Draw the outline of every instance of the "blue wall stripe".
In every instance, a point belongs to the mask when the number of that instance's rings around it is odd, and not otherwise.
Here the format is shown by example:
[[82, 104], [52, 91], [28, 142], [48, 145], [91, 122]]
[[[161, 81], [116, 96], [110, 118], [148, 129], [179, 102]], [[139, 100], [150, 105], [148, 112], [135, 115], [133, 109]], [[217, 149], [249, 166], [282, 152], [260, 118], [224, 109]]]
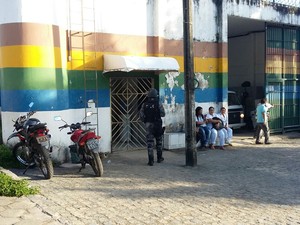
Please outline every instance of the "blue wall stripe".
[[[33, 105], [32, 110], [43, 111], [56, 111], [68, 109], [76, 109], [85, 107], [84, 100], [84, 90], [2, 90], [1, 93], [2, 111], [24, 112], [28, 111], [29, 107], [28, 106], [30, 102], [34, 102], [34, 107]], [[110, 107], [110, 93], [108, 89], [106, 90], [102, 89], [98, 91], [99, 103], [98, 107]], [[88, 99], [93, 98], [88, 92]]]
[[[86, 104], [85, 106], [84, 100], [85, 92], [84, 90], [69, 90], [70, 100], [70, 108], [76, 109], [79, 108], [85, 108]], [[98, 91], [98, 98], [99, 100], [98, 107], [110, 107], [110, 91], [107, 89], [102, 89]], [[96, 98], [94, 97], [96, 96], [91, 93], [87, 92], [87, 100], [92, 99]]]
[[[28, 106], [30, 102], [34, 102], [33, 110], [44, 111], [56, 111], [70, 109], [74, 109], [85, 108], [84, 96], [85, 92], [84, 90], [2, 90], [1, 93], [2, 111], [24, 112], [28, 111]], [[226, 94], [228, 89], [224, 88], [208, 88], [203, 90], [199, 89], [195, 89], [195, 101], [200, 103], [211, 102], [226, 102], [227, 98]], [[184, 99], [185, 91], [178, 87], [171, 89], [169, 88], [161, 88], [160, 90], [161, 102], [164, 102], [164, 97], [168, 95], [167, 103], [171, 103], [170, 95], [176, 96], [175, 102], [179, 104], [184, 104]], [[98, 92], [99, 102], [98, 107], [110, 107], [110, 89], [100, 89]], [[285, 100], [295, 99], [293, 94], [285, 93]], [[91, 93], [87, 92], [87, 99], [93, 99], [94, 97]], [[221, 97], [223, 92], [224, 98]]]
[[[195, 101], [198, 102], [222, 102], [227, 101], [227, 95], [223, 100], [222, 96], [222, 92], [223, 94], [227, 93], [227, 88], [208, 88], [203, 90], [199, 89], [195, 89]], [[176, 95], [175, 102], [180, 104], [184, 104], [185, 100], [184, 95], [185, 97], [185, 90], [181, 89], [180, 87], [176, 87], [171, 90], [170, 88], [162, 88], [160, 89], [161, 101], [164, 102], [164, 97], [166, 96], [170, 97], [167, 100], [170, 105], [171, 102], [171, 98], [170, 100], [171, 93], [174, 97]]]

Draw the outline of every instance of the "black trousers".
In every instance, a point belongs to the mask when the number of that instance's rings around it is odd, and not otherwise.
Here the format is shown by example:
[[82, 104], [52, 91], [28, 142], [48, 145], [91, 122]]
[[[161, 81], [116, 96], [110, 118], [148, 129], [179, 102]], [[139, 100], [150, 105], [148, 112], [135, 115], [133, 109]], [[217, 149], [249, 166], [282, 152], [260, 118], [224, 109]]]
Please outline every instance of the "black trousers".
[[269, 142], [270, 133], [268, 124], [266, 123], [257, 123], [256, 134], [256, 142], [259, 142], [260, 140], [260, 133], [262, 129], [265, 137], [265, 143]]

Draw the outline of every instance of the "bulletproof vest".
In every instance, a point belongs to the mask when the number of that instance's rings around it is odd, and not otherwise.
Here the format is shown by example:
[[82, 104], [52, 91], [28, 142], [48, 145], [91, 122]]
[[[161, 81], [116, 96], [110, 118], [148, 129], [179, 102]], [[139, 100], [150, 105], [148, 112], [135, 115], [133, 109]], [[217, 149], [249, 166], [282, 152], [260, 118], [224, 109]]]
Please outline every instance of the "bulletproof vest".
[[145, 102], [144, 106], [145, 122], [154, 122], [159, 120], [160, 119], [160, 112], [159, 108], [158, 101], [149, 101]]

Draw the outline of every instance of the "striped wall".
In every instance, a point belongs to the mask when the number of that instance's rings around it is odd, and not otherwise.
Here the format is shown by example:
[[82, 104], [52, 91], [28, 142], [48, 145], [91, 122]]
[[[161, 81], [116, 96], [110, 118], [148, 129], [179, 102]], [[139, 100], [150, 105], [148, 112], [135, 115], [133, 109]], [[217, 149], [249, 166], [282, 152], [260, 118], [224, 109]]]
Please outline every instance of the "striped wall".
[[[0, 67], [2, 68], [1, 73], [1, 81], [2, 111], [25, 111], [30, 101], [36, 102], [39, 106], [39, 110], [45, 111], [54, 110], [62, 110], [72, 108], [84, 108], [85, 104], [79, 101], [80, 97], [84, 95], [83, 78], [82, 71], [83, 69], [82, 60], [76, 65], [71, 61], [67, 61], [67, 32], [56, 26], [42, 24], [22, 23], [0, 24], [1, 41], [0, 52], [1, 56]], [[162, 38], [96, 33], [96, 62], [98, 73], [101, 75], [103, 70], [103, 54], [110, 54], [132, 55], [149, 56], [166, 56], [175, 58], [179, 61], [181, 75], [177, 79], [178, 85], [172, 90], [177, 97], [177, 103], [183, 104], [183, 45], [182, 41], [174, 40], [167, 40]], [[227, 70], [227, 52], [219, 52], [219, 49], [226, 49], [226, 44], [220, 44], [205, 42], [195, 43], [195, 72], [203, 73], [203, 79], [207, 81], [209, 85], [203, 89], [197, 90], [200, 94], [199, 102], [205, 102], [209, 101], [214, 102], [224, 100], [215, 93], [219, 93], [218, 89], [226, 88], [226, 83], [221, 83], [219, 77], [226, 76]], [[98, 82], [100, 100], [99, 107], [109, 107], [109, 75], [104, 75], [99, 77]], [[77, 44], [73, 39], [70, 51], [74, 51], [73, 56], [75, 54], [82, 55], [82, 52], [71, 48]], [[169, 86], [161, 84], [161, 88], [167, 89]], [[18, 99], [18, 101], [11, 101], [11, 99]], [[87, 53], [92, 49], [86, 49]], [[92, 34], [90, 38], [95, 38]], [[167, 90], [164, 94], [169, 94]], [[87, 62], [92, 64], [95, 62]]]
[[29, 102], [33, 101], [43, 111], [68, 109], [70, 107], [68, 99], [69, 97], [67, 69], [66, 52], [65, 31], [59, 29], [59, 27], [50, 25], [26, 23], [13, 23], [9, 24], [4, 24], [0, 25], [0, 38], [1, 42], [0, 51], [1, 83], [1, 95], [2, 111], [27, 111]]
[[[72, 46], [68, 46], [68, 32], [55, 25], [32, 23], [8, 23], [0, 25], [0, 65], [2, 116], [5, 127], [12, 127], [11, 120], [16, 118], [22, 112], [27, 112], [30, 101], [35, 103], [33, 109], [38, 111], [37, 117], [42, 121], [47, 122], [53, 137], [53, 145], [61, 146], [63, 142], [67, 144], [69, 138], [66, 134], [62, 135], [56, 128], [62, 124], [53, 123], [53, 116], [60, 115], [68, 121], [73, 122], [82, 120], [86, 103], [83, 98], [85, 93], [82, 62], [68, 61], [69, 55], [83, 55], [75, 46], [75, 39]], [[100, 134], [103, 138], [102, 146], [110, 152], [110, 97], [109, 74], [102, 74], [103, 68], [103, 54], [172, 57], [176, 58], [180, 66], [179, 74], [172, 79], [177, 83], [171, 89], [166, 77], [169, 74], [163, 73], [159, 75], [160, 79], [159, 87], [162, 99], [169, 114], [168, 124], [182, 123], [184, 119], [184, 90], [183, 85], [184, 81], [183, 64], [183, 45], [182, 40], [170, 40], [163, 38], [118, 34], [94, 33], [91, 37], [96, 36], [96, 62], [98, 77], [98, 84], [100, 128]], [[222, 102], [227, 82], [221, 82], [227, 75], [227, 52], [218, 49], [226, 49], [226, 43], [198, 42], [195, 45], [195, 71], [201, 75], [200, 83], [207, 83], [196, 90], [196, 99], [199, 103]], [[3, 134], [4, 140], [11, 133], [11, 129], [4, 129]], [[93, 54], [92, 49], [85, 49], [89, 54]], [[93, 71], [86, 71], [87, 75], [95, 73]], [[59, 151], [54, 151], [55, 153], [59, 155]], [[132, 76], [130, 73], [124, 75]], [[175, 101], [176, 108], [173, 107]], [[89, 61], [90, 64], [95, 64]]]
[[[0, 65], [2, 119], [6, 128], [12, 126], [10, 120], [21, 112], [27, 112], [29, 102], [34, 101], [36, 110], [40, 112], [43, 120], [48, 121], [50, 127], [53, 132], [54, 142], [60, 143], [68, 143], [67, 137], [62, 137], [57, 128], [52, 122], [52, 116], [58, 114], [73, 120], [80, 120], [85, 104], [83, 100], [84, 93], [83, 64], [70, 59], [69, 55], [81, 57], [82, 51], [75, 49], [76, 43], [81, 41], [68, 36], [69, 31], [80, 31], [74, 24], [80, 16], [74, 12], [80, 8], [80, 0], [0, 0]], [[108, 1], [95, 1], [95, 15], [97, 15], [94, 27], [90, 26], [85, 27], [84, 31], [93, 32], [89, 37], [97, 39], [95, 48], [87, 48], [85, 52], [92, 55], [96, 54], [96, 67], [98, 75], [100, 121], [106, 130], [101, 131], [104, 138], [104, 147], [110, 150], [110, 99], [109, 74], [102, 74], [103, 68], [103, 55], [108, 54], [124, 55], [172, 57], [176, 59], [181, 67], [179, 73], [163, 73], [159, 75], [159, 84], [161, 99], [169, 110], [170, 116], [183, 118], [184, 96], [183, 46], [182, 1], [178, 0], [155, 1], [143, 0], [112, 0]], [[274, 12], [268, 9], [251, 6], [239, 5], [224, 0], [218, 9], [214, 0], [194, 1], [194, 38], [196, 103], [208, 108], [211, 104], [215, 106], [227, 104], [228, 59], [227, 44], [227, 15], [245, 16], [260, 15], [254, 19], [261, 19], [266, 20], [276, 18]], [[10, 134], [10, 130], [3, 130], [4, 139]], [[83, 0], [84, 4], [91, 4], [92, 0]], [[180, 108], [175, 115], [176, 108], [179, 104]], [[293, 20], [294, 16], [283, 18]]]

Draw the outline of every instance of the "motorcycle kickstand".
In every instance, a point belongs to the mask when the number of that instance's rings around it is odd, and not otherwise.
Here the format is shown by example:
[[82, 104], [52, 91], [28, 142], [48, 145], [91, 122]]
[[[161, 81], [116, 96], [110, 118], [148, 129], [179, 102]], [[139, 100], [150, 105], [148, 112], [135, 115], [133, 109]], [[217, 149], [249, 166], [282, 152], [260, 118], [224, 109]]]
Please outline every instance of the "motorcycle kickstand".
[[31, 165], [28, 165], [23, 173], [23, 175], [26, 173], [30, 166]]
[[85, 164], [84, 160], [81, 160], [81, 167], [78, 172], [81, 172], [82, 169], [85, 169], [86, 162]]

